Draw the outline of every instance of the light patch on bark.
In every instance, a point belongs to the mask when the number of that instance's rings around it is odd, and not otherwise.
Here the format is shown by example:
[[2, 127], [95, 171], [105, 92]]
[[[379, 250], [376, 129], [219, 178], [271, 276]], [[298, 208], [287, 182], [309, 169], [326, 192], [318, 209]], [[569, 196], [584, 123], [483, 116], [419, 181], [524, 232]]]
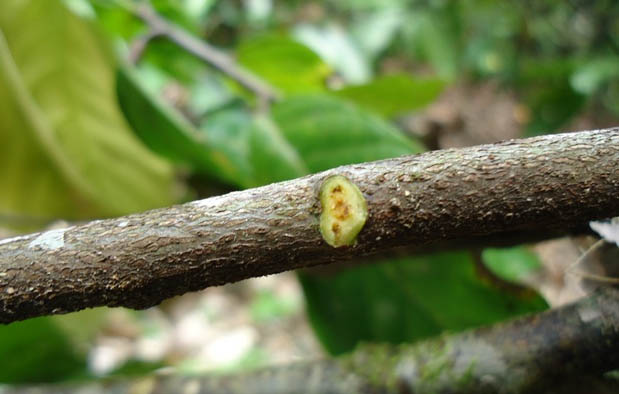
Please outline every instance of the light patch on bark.
[[39, 247], [50, 250], [53, 250], [64, 247], [64, 234], [68, 228], [64, 228], [62, 229], [52, 230], [41, 233], [39, 236], [29, 243], [29, 248]]
[[598, 308], [592, 307], [589, 305], [584, 305], [580, 308], [578, 308], [578, 313], [580, 318], [582, 322], [586, 323], [590, 323], [594, 320], [598, 319], [602, 316]]
[[28, 239], [32, 237], [32, 235], [28, 235], [24, 236], [20, 236], [9, 238], [4, 239], [0, 240], [0, 245], [18, 241]]
[[[477, 337], [473, 339], [462, 342], [458, 344], [458, 350], [453, 363], [453, 371], [455, 376], [464, 377], [470, 374], [480, 375], [489, 384], [497, 384], [501, 381], [501, 377], [506, 376], [507, 366], [502, 354], [501, 350]], [[512, 373], [514, 379], [521, 378], [521, 371], [516, 369]]]

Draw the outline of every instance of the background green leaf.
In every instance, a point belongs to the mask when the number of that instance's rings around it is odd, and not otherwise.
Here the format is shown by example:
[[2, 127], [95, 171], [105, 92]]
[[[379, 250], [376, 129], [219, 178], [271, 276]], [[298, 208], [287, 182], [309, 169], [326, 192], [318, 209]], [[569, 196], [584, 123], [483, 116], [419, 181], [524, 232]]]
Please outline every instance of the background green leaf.
[[147, 146], [155, 152], [167, 158], [178, 165], [187, 166], [196, 173], [205, 174], [233, 184], [241, 181], [243, 177], [238, 168], [223, 154], [214, 149], [210, 143], [208, 134], [197, 130], [194, 126], [168, 105], [142, 87], [136, 75], [127, 68], [123, 68], [118, 71], [117, 89], [119, 102], [125, 116], [134, 131]]
[[46, 147], [41, 144], [38, 134], [34, 133], [38, 126], [46, 124], [39, 121], [39, 115], [36, 107], [21, 85], [17, 69], [11, 58], [3, 36], [0, 30], [0, 138], [2, 142], [0, 146], [0, 209], [3, 213], [24, 214], [35, 217], [44, 218], [63, 216], [70, 218], [87, 216], [92, 214], [98, 210], [86, 200], [79, 197], [77, 186], [72, 185], [51, 157], [47, 154]]
[[341, 165], [376, 160], [419, 152], [424, 150], [419, 143], [405, 136], [396, 128], [382, 118], [362, 110], [352, 103], [332, 96], [315, 94], [294, 96], [283, 100], [274, 106], [273, 111], [274, 119], [291, 145], [295, 147], [311, 172], [317, 172]]
[[298, 177], [308, 173], [307, 167], [296, 151], [283, 136], [277, 126], [270, 118], [261, 115], [251, 116], [247, 112], [236, 109], [226, 109], [209, 116], [202, 126], [200, 132], [205, 134], [218, 154], [225, 156], [234, 167], [239, 176], [235, 179], [236, 183], [242, 187], [253, 187]]
[[[36, 214], [73, 219], [96, 216], [119, 215], [170, 204], [174, 201], [172, 172], [167, 164], [145, 149], [127, 127], [115, 101], [115, 62], [100, 38], [89, 25], [65, 9], [60, 2], [5, 0], [0, 15], [0, 30], [5, 40], [0, 38], [1, 83], [0, 98], [4, 110], [0, 117], [0, 136], [4, 142], [0, 147], [0, 169], [8, 175], [0, 177], [1, 211]], [[20, 199], [28, 193], [37, 197]], [[31, 183], [29, 177], [36, 179], [37, 183]]]
[[64, 332], [58, 328], [51, 317], [42, 317], [0, 326], [0, 383], [16, 383], [51, 382], [87, 376], [85, 357], [76, 354]]
[[486, 265], [493, 273], [506, 280], [515, 282], [519, 282], [529, 277], [533, 274], [541, 269], [542, 265], [536, 254], [524, 247], [521, 246], [517, 247], [500, 249], [496, 248], [487, 248], [482, 253], [482, 257], [483, 261]]
[[242, 42], [237, 49], [237, 55], [239, 63], [251, 70], [281, 90], [289, 93], [319, 91], [324, 89], [326, 77], [330, 74], [330, 69], [313, 51], [301, 44], [285, 37], [268, 35], [256, 38]]
[[250, 159], [254, 172], [254, 180], [257, 185], [261, 185], [296, 178], [305, 175], [308, 171], [306, 166], [297, 153], [283, 137], [277, 127], [270, 119], [263, 117], [257, 117], [252, 125], [250, 141]]
[[457, 331], [503, 320], [516, 315], [543, 310], [548, 306], [540, 296], [522, 298], [500, 291], [482, 282], [476, 277], [472, 260], [467, 252], [451, 252], [422, 257], [398, 259], [376, 264], [360, 266], [332, 274], [303, 275], [301, 279], [306, 296], [308, 312], [314, 328], [326, 349], [332, 354], [341, 354], [352, 350], [360, 341], [397, 343], [410, 342], [438, 334], [445, 330]]
[[199, 127], [199, 131], [209, 142], [218, 153], [225, 156], [235, 169], [238, 175], [234, 183], [244, 188], [250, 187], [255, 184], [254, 177], [254, 172], [249, 159], [250, 153], [250, 141], [252, 129], [253, 117], [244, 107], [234, 107], [223, 109], [215, 112], [206, 117]]
[[348, 99], [369, 110], [387, 117], [391, 117], [409, 111], [416, 110], [427, 105], [436, 99], [443, 89], [445, 83], [437, 78], [418, 79], [406, 74], [395, 74], [378, 77], [364, 85], [352, 85], [333, 92], [336, 95]]

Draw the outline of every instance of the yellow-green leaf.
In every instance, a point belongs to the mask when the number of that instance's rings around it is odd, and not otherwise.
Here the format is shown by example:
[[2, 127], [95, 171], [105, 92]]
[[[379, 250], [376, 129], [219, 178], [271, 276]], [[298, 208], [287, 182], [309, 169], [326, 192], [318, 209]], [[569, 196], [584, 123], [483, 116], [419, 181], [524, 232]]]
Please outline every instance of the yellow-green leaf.
[[61, 2], [49, 0], [3, 0], [0, 16], [0, 138], [3, 142], [0, 146], [0, 212], [40, 217], [61, 217], [71, 219], [124, 214], [170, 204], [173, 200], [173, 180], [171, 167], [146, 149], [131, 132], [118, 108], [115, 92], [115, 60], [93, 27], [64, 8]]
[[239, 62], [243, 65], [283, 91], [289, 93], [314, 92], [324, 90], [325, 80], [332, 70], [323, 62], [320, 57], [307, 47], [288, 38], [276, 36], [264, 36], [241, 43], [237, 51]]
[[345, 98], [351, 101], [355, 102], [361, 106], [387, 117], [391, 117], [409, 111], [415, 110], [424, 107], [438, 97], [442, 90], [445, 84], [441, 79], [435, 78], [430, 78], [420, 79], [404, 74], [395, 74], [383, 76], [365, 84], [348, 86], [340, 90], [334, 92], [335, 95]]

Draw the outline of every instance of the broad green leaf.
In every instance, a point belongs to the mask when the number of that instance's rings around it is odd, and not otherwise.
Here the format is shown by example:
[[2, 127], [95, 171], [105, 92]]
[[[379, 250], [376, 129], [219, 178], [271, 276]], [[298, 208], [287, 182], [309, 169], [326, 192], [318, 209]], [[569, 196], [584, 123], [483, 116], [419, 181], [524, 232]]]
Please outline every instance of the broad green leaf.
[[251, 131], [250, 144], [250, 160], [254, 173], [254, 180], [257, 185], [261, 185], [291, 179], [302, 176], [309, 172], [298, 154], [282, 136], [276, 125], [268, 118], [259, 117], [254, 120]]
[[[0, 211], [5, 214], [27, 215], [40, 219], [44, 222], [46, 218], [59, 217], [75, 218], [88, 216], [98, 210], [88, 201], [79, 197], [78, 186], [72, 185], [70, 181], [48, 153], [35, 131], [40, 127], [47, 128], [47, 124], [41, 121], [42, 116], [21, 83], [17, 68], [10, 57], [2, 32], [0, 30], [0, 139], [2, 143], [0, 147]], [[63, 161], [64, 167], [70, 172], [70, 164]], [[27, 226], [26, 230], [37, 226]]]
[[429, 312], [425, 310], [413, 299], [409, 295], [409, 290], [394, 283], [388, 274], [385, 265], [371, 264], [330, 275], [300, 274], [299, 276], [305, 295], [307, 312], [312, 326], [321, 343], [330, 354], [337, 355], [351, 351], [360, 341], [374, 341], [399, 343], [408, 341], [412, 338], [428, 337], [440, 332], [441, 328]]
[[145, 148], [129, 130], [116, 103], [114, 85], [115, 61], [92, 27], [64, 8], [61, 2], [5, 0], [0, 15], [0, 138], [3, 142], [0, 148], [0, 210], [13, 213], [74, 219], [96, 216], [120, 215], [170, 204], [174, 201], [172, 168]]
[[237, 51], [238, 62], [260, 76], [278, 88], [285, 92], [291, 93], [320, 91], [324, 89], [325, 79], [330, 73], [329, 67], [311, 50], [303, 45], [288, 38], [276, 36], [265, 36], [240, 43]]
[[142, 87], [136, 74], [127, 67], [119, 69], [117, 80], [117, 90], [120, 106], [127, 120], [141, 140], [152, 150], [178, 164], [189, 166], [198, 171], [212, 172], [215, 166], [211, 161], [207, 151], [200, 140], [203, 136], [198, 133], [187, 120], [156, 97], [150, 94]]
[[253, 119], [251, 114], [245, 108], [230, 108], [217, 111], [207, 116], [200, 126], [199, 132], [205, 136], [216, 151], [225, 156], [232, 164], [238, 173], [238, 178], [235, 183], [239, 186], [245, 188], [255, 186], [253, 178], [254, 174], [249, 160], [250, 152], [250, 141]]
[[301, 279], [306, 296], [308, 310], [311, 322], [323, 344], [331, 354], [340, 354], [350, 351], [361, 341], [401, 343], [414, 341], [439, 334], [444, 330], [457, 331], [503, 320], [516, 315], [543, 310], [548, 306], [540, 296], [524, 298], [501, 292], [476, 278], [470, 254], [463, 252], [452, 252], [423, 257], [407, 258], [362, 266], [332, 274], [303, 275]]
[[58, 328], [50, 317], [42, 317], [0, 326], [0, 383], [8, 383], [13, 384], [20, 383], [51, 382], [86, 376], [87, 371], [85, 357], [75, 353], [67, 336]]
[[509, 281], [518, 282], [530, 276], [541, 269], [541, 263], [535, 254], [523, 246], [502, 249], [492, 248], [488, 248], [483, 251], [482, 256], [483, 261], [492, 272], [502, 278]]
[[201, 132], [206, 134], [215, 149], [232, 163], [239, 174], [237, 185], [244, 187], [253, 187], [298, 177], [307, 174], [308, 170], [295, 149], [288, 143], [274, 123], [269, 118], [258, 116], [253, 117], [246, 111], [235, 109], [229, 109], [210, 115], [201, 127]]
[[405, 74], [395, 74], [377, 78], [366, 84], [349, 86], [333, 92], [336, 95], [347, 99], [354, 102], [363, 107], [387, 117], [391, 117], [405, 112], [415, 110], [425, 106], [433, 101], [443, 91], [444, 83], [442, 80], [435, 78], [417, 79]]
[[339, 98], [319, 94], [289, 97], [274, 106], [273, 115], [284, 136], [299, 153], [311, 172], [317, 172], [341, 165], [370, 161], [420, 152], [423, 146], [408, 138], [384, 119], [362, 110], [355, 105]]
[[118, 73], [117, 88], [119, 102], [127, 120], [141, 140], [154, 151], [177, 164], [187, 166], [197, 173], [209, 175], [230, 183], [238, 184], [243, 176], [235, 165], [226, 156], [212, 147], [208, 135], [197, 130], [175, 110], [142, 88], [136, 75], [126, 68], [122, 68]]

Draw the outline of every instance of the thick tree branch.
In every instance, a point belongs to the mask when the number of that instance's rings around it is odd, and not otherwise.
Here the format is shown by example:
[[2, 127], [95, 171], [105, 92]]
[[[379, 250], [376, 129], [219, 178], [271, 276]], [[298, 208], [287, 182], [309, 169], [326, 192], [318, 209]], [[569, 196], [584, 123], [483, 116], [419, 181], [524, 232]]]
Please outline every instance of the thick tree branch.
[[[372, 255], [397, 248], [424, 247], [465, 238], [494, 236], [507, 232], [566, 232], [584, 226], [589, 220], [619, 216], [619, 128], [548, 136], [461, 149], [453, 149], [342, 167], [297, 179], [144, 213], [0, 241], [0, 322], [5, 323], [47, 314], [64, 313], [101, 305], [146, 308], [173, 296], [207, 287], [278, 272]], [[335, 174], [344, 175], [357, 185], [367, 200], [369, 218], [352, 246], [333, 248], [322, 239], [317, 222], [321, 209], [318, 198], [319, 187], [326, 178]]]
[[351, 354], [338, 359], [309, 362], [229, 376], [216, 375], [199, 377], [155, 376], [133, 381], [120, 381], [79, 385], [24, 387], [5, 390], [2, 394], [23, 393], [111, 393], [182, 393], [263, 394], [326, 393], [334, 394], [365, 393], [475, 393], [479, 394], [556, 393], [615, 393], [619, 388], [619, 381], [603, 378], [602, 373], [619, 368], [619, 289], [606, 288], [574, 304], [547, 312], [455, 335], [441, 337], [413, 344], [393, 345], [362, 345]]
[[[183, 49], [216, 68], [238, 82], [244, 87], [258, 96], [264, 101], [268, 102], [276, 100], [280, 97], [280, 93], [274, 88], [258, 77], [237, 64], [234, 60], [224, 53], [205, 42], [194, 37], [183, 30], [175, 26], [160, 16], [147, 4], [141, 4], [132, 10], [134, 14], [147, 23], [151, 31], [146, 35], [149, 39], [153, 37], [165, 37]], [[145, 48], [138, 48], [140, 54]], [[135, 52], [132, 57], [136, 57]]]

